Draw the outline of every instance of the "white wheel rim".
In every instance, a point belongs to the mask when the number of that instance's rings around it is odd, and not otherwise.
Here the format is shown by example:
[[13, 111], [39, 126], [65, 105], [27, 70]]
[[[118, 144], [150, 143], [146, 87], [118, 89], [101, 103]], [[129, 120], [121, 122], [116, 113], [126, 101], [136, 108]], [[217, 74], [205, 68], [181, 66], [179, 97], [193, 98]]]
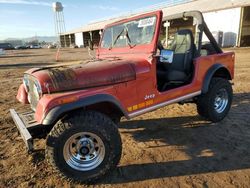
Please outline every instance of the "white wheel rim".
[[64, 146], [63, 151], [63, 155], [66, 162], [69, 166], [76, 170], [83, 171], [88, 171], [94, 169], [100, 165], [103, 160], [105, 156], [105, 147], [103, 142], [100, 137], [95, 134], [88, 132], [81, 132], [73, 135], [67, 140]]
[[223, 88], [219, 90], [216, 94], [214, 102], [214, 108], [217, 113], [221, 113], [224, 112], [224, 111], [226, 108], [228, 104], [228, 94], [226, 89], [224, 88]]

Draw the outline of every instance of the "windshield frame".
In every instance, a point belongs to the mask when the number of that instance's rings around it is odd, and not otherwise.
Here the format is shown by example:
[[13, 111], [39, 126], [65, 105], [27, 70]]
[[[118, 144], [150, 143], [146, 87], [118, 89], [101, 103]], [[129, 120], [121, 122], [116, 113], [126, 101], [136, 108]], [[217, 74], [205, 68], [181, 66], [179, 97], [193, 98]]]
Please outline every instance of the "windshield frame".
[[[140, 52], [151, 53], [155, 51], [156, 49], [158, 37], [159, 34], [162, 17], [162, 11], [157, 11], [153, 12], [136, 16], [113, 23], [106, 26], [100, 40], [97, 53], [98, 53], [98, 57], [100, 55], [107, 55], [111, 53], [125, 53], [131, 50], [133, 50], [133, 52]], [[120, 46], [115, 46], [110, 49], [111, 48], [103, 48], [101, 44], [103, 40], [105, 30], [114, 26], [119, 25], [141, 19], [145, 18], [149, 18], [147, 17], [154, 17], [156, 18], [154, 32], [151, 42], [150, 42], [147, 44], [140, 44], [136, 45], [131, 48], [130, 45]]]
[[[103, 48], [116, 48], [130, 46], [130, 47], [140, 45], [150, 44], [152, 41], [155, 33], [157, 21], [156, 15], [150, 15], [152, 16], [144, 17], [119, 24], [108, 27], [107, 27], [103, 33], [103, 36], [100, 44], [102, 49]], [[147, 21], [148, 19], [150, 23], [142, 23], [143, 21]], [[120, 45], [118, 42], [119, 40], [123, 41]], [[140, 24], [144, 24], [144, 26], [140, 26]], [[108, 43], [104, 43], [104, 41], [108, 41]], [[120, 28], [121, 30], [118, 29]]]

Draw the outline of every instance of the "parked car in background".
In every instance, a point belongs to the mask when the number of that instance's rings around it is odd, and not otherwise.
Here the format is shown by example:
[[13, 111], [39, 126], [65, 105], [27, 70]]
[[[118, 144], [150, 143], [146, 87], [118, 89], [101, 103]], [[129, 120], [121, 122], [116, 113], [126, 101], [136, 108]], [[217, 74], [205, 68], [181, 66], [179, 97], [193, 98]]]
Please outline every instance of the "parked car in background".
[[4, 55], [5, 53], [5, 51], [4, 50], [0, 48], [0, 55]]
[[56, 45], [50, 44], [49, 46], [48, 44], [48, 49], [55, 49], [56, 47]]
[[0, 43], [0, 48], [4, 50], [11, 50], [16, 49], [9, 43]]
[[79, 47], [75, 44], [71, 44], [70, 47], [71, 48], [77, 48]]
[[20, 49], [27, 49], [27, 46], [21, 45], [17, 45], [19, 46], [15, 46], [16, 51], [17, 50]]
[[38, 49], [42, 48], [40, 45], [36, 44], [32, 45], [30, 45], [30, 49]]

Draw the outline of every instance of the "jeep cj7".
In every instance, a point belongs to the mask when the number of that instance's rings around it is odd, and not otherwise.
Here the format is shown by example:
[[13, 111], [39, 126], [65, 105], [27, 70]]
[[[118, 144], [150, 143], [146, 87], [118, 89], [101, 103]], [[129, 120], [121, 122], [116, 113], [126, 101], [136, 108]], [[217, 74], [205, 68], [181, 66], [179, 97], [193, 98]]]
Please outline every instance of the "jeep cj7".
[[[12, 108], [10, 112], [17, 127], [30, 153], [33, 151], [33, 139], [42, 136], [46, 136], [46, 157], [53, 168], [60, 174], [68, 179], [87, 183], [95, 181], [117, 166], [122, 152], [122, 144], [117, 125], [122, 117], [129, 119], [173, 103], [196, 103], [199, 115], [213, 122], [221, 121], [227, 115], [232, 103], [232, 87], [231, 81], [234, 76], [234, 53], [223, 53], [210, 32], [200, 12], [194, 11], [163, 17], [161, 11], [157, 11], [122, 20], [106, 26], [100, 42], [95, 60], [70, 66], [64, 66], [37, 68], [31, 69], [24, 73], [23, 83], [18, 90], [17, 99], [24, 104], [30, 104], [31, 112], [18, 113]], [[184, 28], [177, 31], [170, 42], [165, 24], [177, 19], [184, 21], [192, 21], [194, 30]], [[209, 43], [202, 43], [203, 34], [208, 38]]]

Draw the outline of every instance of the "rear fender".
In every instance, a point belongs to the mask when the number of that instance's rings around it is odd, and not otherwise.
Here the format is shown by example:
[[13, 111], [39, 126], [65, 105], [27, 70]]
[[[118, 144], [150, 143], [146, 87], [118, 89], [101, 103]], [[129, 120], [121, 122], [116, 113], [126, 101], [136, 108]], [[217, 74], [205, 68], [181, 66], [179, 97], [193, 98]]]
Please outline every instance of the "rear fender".
[[98, 94], [93, 96], [92, 96], [81, 99], [75, 102], [70, 103], [62, 105], [57, 106], [50, 110], [48, 114], [45, 117], [42, 122], [43, 125], [51, 125], [55, 124], [58, 120], [66, 114], [74, 110], [80, 109], [89, 106], [94, 105], [100, 103], [107, 102], [111, 103], [117, 107], [122, 113], [124, 116], [128, 118], [128, 114], [127, 113], [122, 106], [115, 97], [112, 96], [107, 94]]
[[203, 81], [202, 92], [203, 93], [207, 93], [209, 88], [209, 84], [210, 84], [212, 78], [215, 77], [220, 77], [230, 80], [232, 80], [232, 77], [229, 70], [223, 65], [221, 64], [214, 64], [207, 72], [205, 77]]

